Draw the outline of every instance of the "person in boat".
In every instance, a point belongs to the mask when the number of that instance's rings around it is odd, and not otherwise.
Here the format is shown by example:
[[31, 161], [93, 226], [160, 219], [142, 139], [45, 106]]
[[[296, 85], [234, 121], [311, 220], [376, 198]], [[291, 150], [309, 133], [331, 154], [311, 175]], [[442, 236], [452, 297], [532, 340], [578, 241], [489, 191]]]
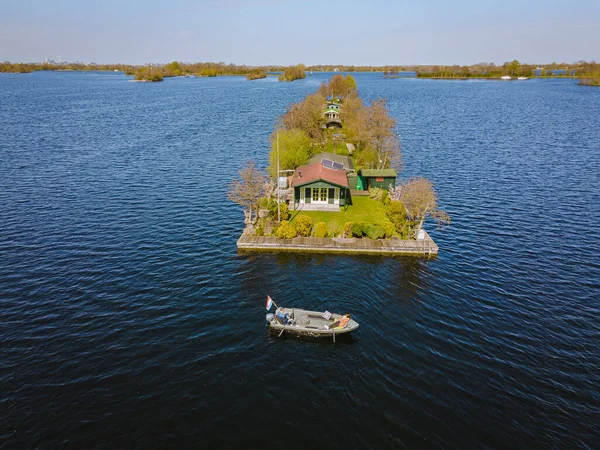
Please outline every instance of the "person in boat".
[[328, 329], [341, 329], [346, 327], [349, 322], [351, 318], [351, 315], [347, 313], [342, 316], [336, 321], [335, 321], [326, 328]]
[[285, 325], [289, 324], [293, 324], [292, 320], [291, 319], [290, 314], [286, 313], [285, 312], [283, 307], [279, 307], [276, 311], [276, 315], [279, 320], [280, 318], [281, 323]]

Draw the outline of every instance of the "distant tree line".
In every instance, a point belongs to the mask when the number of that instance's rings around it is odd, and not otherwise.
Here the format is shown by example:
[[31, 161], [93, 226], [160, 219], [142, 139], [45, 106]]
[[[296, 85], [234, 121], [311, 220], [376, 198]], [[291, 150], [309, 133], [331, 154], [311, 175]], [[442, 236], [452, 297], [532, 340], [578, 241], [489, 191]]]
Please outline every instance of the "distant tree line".
[[90, 71], [112, 71], [116, 70], [125, 72], [131, 75], [135, 72], [136, 66], [121, 64], [88, 64], [76, 62], [77, 63], [52, 63], [48, 62], [42, 63], [13, 63], [6, 61], [4, 62], [0, 62], [0, 72], [9, 73], [28, 73], [36, 71], [53, 71], [57, 70]]
[[225, 75], [242, 75], [273, 72], [282, 72], [287, 68], [283, 66], [251, 66], [209, 62], [187, 63], [174, 61], [168, 64], [127, 65], [123, 64], [47, 63], [12, 63], [7, 61], [0, 63], [0, 72], [19, 73], [28, 73], [36, 71], [59, 71], [63, 70], [84, 71], [112, 71], [116, 70], [124, 72], [128, 75], [135, 75], [139, 71], [139, 77], [144, 77], [144, 74], [162, 75], [163, 78], [178, 76], [192, 76], [213, 77]]
[[419, 66], [416, 71], [417, 77], [426, 78], [498, 78], [502, 76], [521, 77], [549, 76], [556, 77], [577, 77], [588, 65], [597, 65], [593, 62], [589, 64], [582, 60], [572, 64], [562, 63], [554, 63], [542, 65], [536, 64], [522, 64], [518, 60], [514, 60], [498, 66], [493, 63], [480, 63], [469, 66]]
[[383, 72], [385, 77], [395, 78], [402, 72], [416, 72], [417, 77], [426, 78], [496, 78], [507, 75], [514, 77], [550, 76], [555, 77], [575, 77], [580, 79], [582, 84], [598, 85], [598, 64], [594, 61], [578, 61], [574, 63], [525, 64], [515, 60], [498, 66], [493, 63], [480, 63], [468, 66], [454, 65], [450, 66], [432, 65], [408, 66], [390, 65], [380, 66], [332, 65], [321, 65], [305, 66], [301, 64], [289, 67], [276, 65], [256, 66], [229, 64], [222, 62], [207, 62], [187, 63], [174, 61], [168, 64], [129, 65], [128, 64], [62, 63], [47, 62], [41, 63], [14, 63], [6, 61], [0, 63], [0, 72], [19, 73], [27, 73], [37, 71], [71, 70], [76, 71], [120, 71], [133, 76], [138, 80], [159, 81], [167, 77], [182, 76], [211, 77], [227, 75], [236, 75], [245, 76], [249, 79], [264, 78], [268, 73], [281, 72], [280, 79], [288, 81], [305, 77], [306, 71], [315, 72], [323, 71], [328, 72], [339, 70], [345, 72]]

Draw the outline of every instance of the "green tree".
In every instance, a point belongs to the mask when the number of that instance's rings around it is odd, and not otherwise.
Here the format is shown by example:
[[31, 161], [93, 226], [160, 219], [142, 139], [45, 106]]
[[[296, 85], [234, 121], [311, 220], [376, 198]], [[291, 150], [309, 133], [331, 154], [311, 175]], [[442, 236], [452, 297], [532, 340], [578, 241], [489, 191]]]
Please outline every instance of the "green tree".
[[177, 76], [181, 75], [182, 71], [182, 68], [179, 62], [175, 61], [172, 62], [165, 67], [166, 72], [171, 76]]
[[504, 64], [505, 69], [509, 75], [514, 76], [520, 76], [521, 72], [521, 63], [517, 60], [513, 60], [512, 62], [508, 62]]
[[271, 136], [272, 146], [270, 157], [270, 164], [267, 170], [269, 174], [273, 179], [277, 179], [277, 133], [279, 136], [279, 166], [280, 170], [294, 170], [298, 167], [307, 163], [312, 154], [311, 139], [305, 131], [297, 128], [288, 130], [284, 129], [277, 131]]
[[343, 76], [343, 75], [338, 74], [333, 76], [331, 80], [327, 84], [323, 83], [320, 88], [319, 91], [323, 96], [327, 97], [332, 96], [341, 98], [345, 98], [349, 95], [357, 90], [356, 80], [350, 75]]

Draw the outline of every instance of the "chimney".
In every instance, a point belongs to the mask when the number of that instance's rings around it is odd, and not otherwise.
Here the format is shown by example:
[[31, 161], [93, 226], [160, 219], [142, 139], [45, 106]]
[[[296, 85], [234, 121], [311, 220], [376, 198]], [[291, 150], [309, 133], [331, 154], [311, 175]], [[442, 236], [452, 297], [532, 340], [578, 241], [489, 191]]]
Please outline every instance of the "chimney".
[[299, 177], [300, 179], [302, 176], [302, 172], [300, 170], [298, 171]]

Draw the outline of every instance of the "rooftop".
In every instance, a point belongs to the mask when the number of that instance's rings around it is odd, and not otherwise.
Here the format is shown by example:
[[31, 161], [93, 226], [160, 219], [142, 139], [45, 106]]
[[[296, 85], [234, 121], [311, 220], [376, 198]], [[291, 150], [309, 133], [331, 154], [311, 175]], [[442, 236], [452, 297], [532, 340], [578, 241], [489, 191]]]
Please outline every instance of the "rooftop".
[[361, 169], [359, 174], [366, 177], [397, 177], [397, 172], [393, 169]]
[[306, 165], [297, 168], [292, 179], [291, 185], [296, 187], [318, 181], [324, 181], [343, 187], [349, 187], [346, 172], [342, 170], [336, 170], [324, 167], [319, 161], [315, 163]]
[[342, 164], [344, 167], [344, 169], [352, 169], [354, 168], [353, 164], [352, 159], [347, 156], [325, 152], [314, 155], [314, 156], [310, 158], [309, 163], [315, 163], [320, 162], [324, 159], [328, 159], [335, 162]]

